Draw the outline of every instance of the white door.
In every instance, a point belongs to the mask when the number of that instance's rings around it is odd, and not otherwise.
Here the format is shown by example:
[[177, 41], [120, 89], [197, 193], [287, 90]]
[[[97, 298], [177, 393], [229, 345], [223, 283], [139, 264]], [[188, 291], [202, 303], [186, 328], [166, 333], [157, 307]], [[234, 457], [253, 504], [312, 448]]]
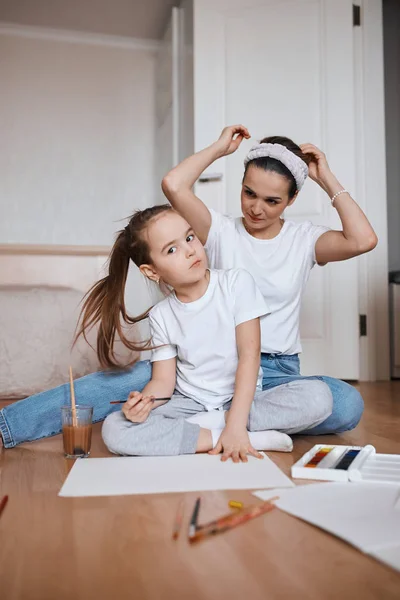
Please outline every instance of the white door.
[[[330, 165], [344, 186], [355, 193], [355, 162], [352, 4], [351, 0], [194, 0], [194, 49], [195, 149], [199, 150], [210, 143], [225, 124], [241, 123], [248, 127], [253, 137], [252, 141], [243, 143], [240, 151], [228, 158], [219, 161], [209, 169], [222, 173], [222, 209], [234, 215], [240, 215], [240, 191], [244, 156], [251, 144], [267, 135], [286, 135], [298, 143], [313, 142], [327, 153]], [[302, 374], [324, 374], [346, 379], [358, 379], [359, 371], [357, 262], [353, 260], [313, 269], [305, 296], [301, 322], [303, 350]], [[326, 195], [312, 181], [308, 181], [296, 202], [286, 216], [295, 220], [310, 220], [316, 224], [339, 227], [340, 222]], [[201, 183], [196, 191], [202, 198]]]

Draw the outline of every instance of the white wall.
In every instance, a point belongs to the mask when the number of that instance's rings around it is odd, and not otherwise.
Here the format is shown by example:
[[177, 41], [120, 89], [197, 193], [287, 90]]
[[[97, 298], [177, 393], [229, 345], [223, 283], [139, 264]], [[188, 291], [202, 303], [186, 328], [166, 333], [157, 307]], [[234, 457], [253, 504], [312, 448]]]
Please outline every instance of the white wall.
[[159, 39], [171, 12], [171, 7], [177, 4], [177, 0], [32, 0], [0, 0], [0, 20], [23, 25], [56, 28], [63, 30], [79, 31], [138, 38]]
[[400, 270], [400, 144], [400, 2], [396, 0], [384, 0], [383, 5], [384, 36], [385, 72], [385, 97], [387, 182], [389, 261], [389, 270]]
[[123, 225], [117, 221], [136, 209], [154, 203], [154, 53], [150, 50], [74, 43], [44, 39], [32, 39], [0, 33], [0, 132], [0, 243], [43, 243], [99, 245], [112, 243], [114, 232]]

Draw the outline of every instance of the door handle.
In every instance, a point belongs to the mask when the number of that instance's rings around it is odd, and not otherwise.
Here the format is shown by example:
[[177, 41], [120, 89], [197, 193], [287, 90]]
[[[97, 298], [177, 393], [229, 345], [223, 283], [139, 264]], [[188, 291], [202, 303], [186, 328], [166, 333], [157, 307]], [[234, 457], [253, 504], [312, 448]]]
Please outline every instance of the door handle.
[[223, 177], [223, 173], [211, 173], [213, 172], [207, 173], [208, 172], [201, 174], [198, 180], [201, 183], [206, 183], [213, 182], [222, 181]]

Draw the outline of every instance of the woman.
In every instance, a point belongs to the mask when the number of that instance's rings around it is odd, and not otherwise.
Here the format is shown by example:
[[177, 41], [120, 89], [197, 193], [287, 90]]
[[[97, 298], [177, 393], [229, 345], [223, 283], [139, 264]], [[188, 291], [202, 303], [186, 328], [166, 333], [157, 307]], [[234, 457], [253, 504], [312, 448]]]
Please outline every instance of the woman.
[[[315, 264], [323, 265], [329, 262], [345, 260], [372, 250], [377, 245], [377, 237], [364, 213], [339, 182], [330, 169], [324, 154], [312, 144], [297, 145], [290, 139], [277, 136], [266, 138], [251, 149], [246, 158], [241, 196], [242, 218], [233, 219], [210, 210], [192, 193], [192, 187], [202, 172], [217, 159], [235, 152], [244, 138], [251, 138], [246, 127], [239, 125], [225, 128], [215, 143], [185, 160], [170, 172], [163, 180], [163, 191], [175, 209], [190, 223], [205, 246], [211, 265], [220, 268], [240, 267], [249, 270], [269, 304], [272, 313], [261, 320], [261, 363], [264, 375], [263, 390], [300, 377], [298, 354], [301, 350], [299, 334], [299, 320], [302, 295], [311, 270]], [[313, 226], [310, 222], [296, 223], [282, 219], [283, 211], [294, 202], [307, 176], [311, 177], [328, 195], [341, 220], [342, 231], [331, 231], [324, 227]], [[306, 434], [338, 433], [354, 428], [360, 420], [363, 409], [363, 401], [357, 390], [344, 382], [328, 377], [320, 377], [330, 387], [333, 397], [333, 412], [329, 418]]]
[[[341, 185], [330, 170], [324, 154], [311, 144], [298, 146], [286, 138], [268, 138], [247, 157], [241, 195], [243, 219], [235, 220], [211, 211], [193, 193], [191, 188], [202, 172], [217, 159], [235, 152], [243, 139], [251, 136], [245, 127], [239, 125], [225, 128], [217, 141], [207, 148], [186, 159], [163, 179], [163, 190], [174, 207], [192, 225], [201, 241], [205, 242], [211, 268], [245, 267], [251, 272], [271, 308], [271, 314], [262, 322], [262, 348], [263, 390], [302, 378], [299, 369], [299, 318], [301, 295], [311, 269], [315, 263], [324, 264], [331, 261], [345, 260], [371, 250], [376, 246], [377, 238], [365, 215]], [[67, 384], [11, 405], [0, 411], [0, 429], [5, 447], [12, 447], [19, 443], [59, 433], [61, 429], [60, 407], [70, 399]], [[151, 378], [150, 361], [137, 362], [130, 370], [117, 373], [96, 373], [75, 381], [79, 402], [94, 405], [94, 421], [103, 420], [114, 408], [108, 403], [115, 398], [126, 399], [132, 390], [142, 390]], [[342, 223], [342, 231], [332, 231], [307, 223], [297, 224], [282, 220], [282, 212], [295, 201], [307, 174], [329, 195]], [[333, 396], [333, 412], [326, 420], [306, 434], [338, 433], [354, 428], [360, 420], [364, 403], [357, 390], [344, 382], [328, 377], [320, 377], [329, 387]], [[291, 251], [287, 240], [293, 242], [296, 252]], [[273, 257], [273, 270], [268, 268]], [[287, 253], [286, 262], [281, 248]], [[262, 151], [273, 152], [273, 157]]]

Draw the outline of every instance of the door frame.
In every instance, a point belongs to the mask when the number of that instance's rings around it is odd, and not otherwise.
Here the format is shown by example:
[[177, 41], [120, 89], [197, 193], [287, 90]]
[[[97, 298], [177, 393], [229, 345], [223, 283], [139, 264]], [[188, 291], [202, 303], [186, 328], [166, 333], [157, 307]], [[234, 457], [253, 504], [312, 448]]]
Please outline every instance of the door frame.
[[360, 141], [357, 149], [356, 198], [361, 207], [365, 211], [375, 230], [379, 240], [377, 247], [371, 252], [359, 258], [359, 313], [367, 315], [367, 335], [360, 338], [360, 380], [366, 381], [385, 380], [390, 379], [389, 313], [387, 202], [386, 187], [386, 156], [385, 131], [383, 33], [382, 0], [361, 0], [361, 27], [354, 27], [355, 115], [356, 138]]

